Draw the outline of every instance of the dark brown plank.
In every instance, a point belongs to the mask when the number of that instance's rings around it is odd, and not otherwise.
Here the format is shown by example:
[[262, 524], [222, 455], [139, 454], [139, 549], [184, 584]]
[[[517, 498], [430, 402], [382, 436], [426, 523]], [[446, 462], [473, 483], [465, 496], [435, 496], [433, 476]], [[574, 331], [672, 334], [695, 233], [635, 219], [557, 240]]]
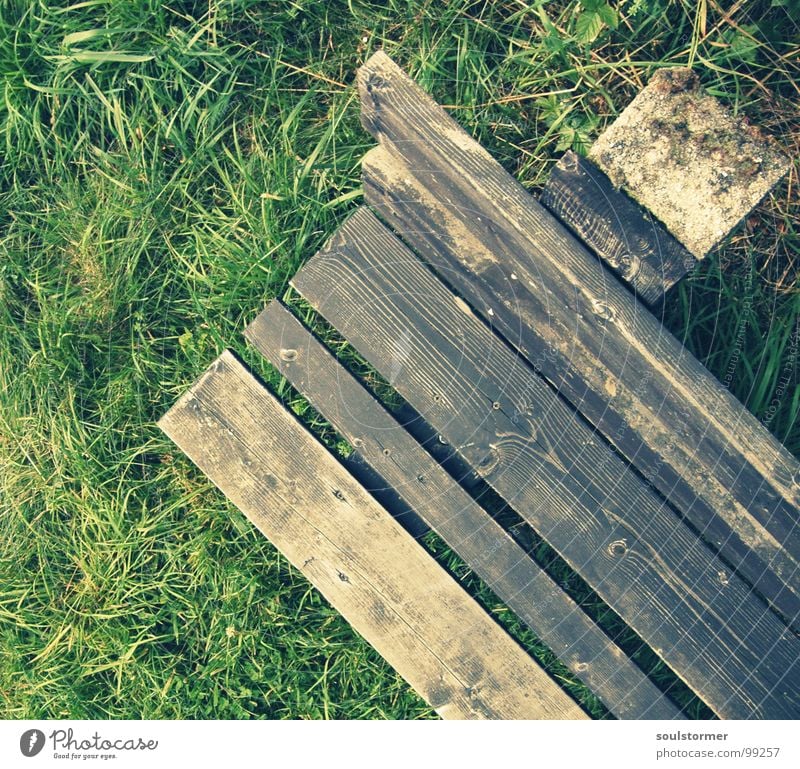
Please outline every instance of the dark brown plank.
[[368, 154], [363, 164], [366, 199], [381, 209], [405, 239], [438, 269], [519, 352], [593, 423], [685, 515], [710, 543], [792, 623], [800, 616], [798, 509], [800, 502], [800, 466], [770, 433], [556, 220], [384, 55], [376, 55], [360, 70], [363, 123], [383, 144]]
[[664, 294], [696, 265], [696, 260], [656, 219], [623, 192], [616, 190], [606, 175], [591, 162], [568, 150], [553, 169], [540, 198], [540, 202], [574, 233], [624, 281], [632, 287], [637, 297], [653, 306], [663, 299]]
[[443, 538], [489, 586], [579, 678], [596, 693], [614, 715], [620, 718], [672, 719], [682, 717], [677, 709], [546, 573], [533, 562], [511, 537], [452, 479], [432, 457], [287, 310], [274, 300], [244, 332], [248, 339], [356, 449], [360, 458]]
[[158, 423], [191, 459], [392, 666], [445, 718], [586, 718], [585, 714], [384, 509], [360, 486], [313, 436], [226, 350]]
[[418, 259], [369, 212], [362, 208], [342, 226], [321, 252], [300, 270], [291, 283], [382, 374], [463, 460], [476, 470], [722, 718], [792, 718], [800, 714], [799, 641], [790, 630], [737, 578], [574, 412], [456, 297], [437, 280]]

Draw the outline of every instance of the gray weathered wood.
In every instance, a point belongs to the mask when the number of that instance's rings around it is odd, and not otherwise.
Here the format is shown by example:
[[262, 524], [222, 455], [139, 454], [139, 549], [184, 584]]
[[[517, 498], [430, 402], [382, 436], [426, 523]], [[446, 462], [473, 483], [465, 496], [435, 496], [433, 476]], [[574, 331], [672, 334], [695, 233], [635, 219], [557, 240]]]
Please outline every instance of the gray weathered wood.
[[291, 283], [378, 370], [434, 429], [539, 533], [720, 717], [794, 718], [800, 715], [799, 640], [686, 526], [560, 398], [423, 266], [421, 262], [366, 209], [360, 209], [331, 239], [324, 250], [301, 269]]
[[573, 232], [598, 256], [635, 290], [636, 296], [650, 305], [658, 304], [667, 290], [673, 286], [697, 264], [696, 260], [656, 219], [623, 192], [616, 190], [606, 175], [592, 163], [568, 150], [552, 170], [539, 201]]
[[335, 460], [228, 351], [222, 354], [158, 424], [214, 483], [317, 588], [443, 718], [584, 718], [588, 717], [383, 508]]
[[546, 573], [537, 566], [492, 517], [477, 504], [430, 455], [292, 315], [275, 300], [245, 330], [246, 337], [331, 424], [354, 446], [358, 455], [465, 560], [480, 578], [512, 609], [579, 679], [592, 689], [615, 716], [622, 718], [672, 719], [682, 717], [677, 709]]
[[[740, 442], [736, 428], [753, 418], [734, 400], [745, 422], [729, 420], [730, 428], [721, 427], [712, 386], [722, 389], [713, 377], [705, 398], [702, 376], [711, 377], [684, 348], [667, 350], [663, 359], [652, 354], [670, 334], [649, 329], [632, 343], [623, 315], [617, 316], [606, 294], [602, 300], [583, 295], [574, 283], [570, 292], [521, 261], [513, 261], [511, 269], [482, 261], [480, 280], [455, 268], [457, 258], [483, 259], [490, 252], [473, 231], [450, 236], [455, 219], [449, 205], [441, 203], [446, 192], [430, 192], [435, 185], [431, 178], [421, 181], [395, 160], [388, 160], [385, 147], [369, 152], [362, 165], [366, 200], [392, 220], [396, 229], [440, 270], [529, 361], [535, 370], [543, 374], [639, 468], [645, 477], [687, 515], [703, 536], [793, 625], [800, 614], [800, 599], [797, 594], [795, 507], [771, 489], [775, 478], [765, 473], [762, 453], [760, 467], [747, 459], [754, 446]], [[695, 370], [683, 378], [685, 398], [677, 397], [681, 390], [669, 377], [669, 363]], [[622, 306], [634, 330], [649, 312]], [[519, 251], [511, 247], [500, 254], [514, 260]], [[794, 493], [791, 482], [783, 485], [788, 496]], [[789, 456], [784, 463], [787, 473], [794, 462]], [[614, 278], [604, 276], [604, 286], [609, 287]], [[776, 442], [767, 435], [767, 449]], [[618, 336], [615, 321], [624, 328]], [[572, 329], [566, 325], [573, 311]], [[692, 376], [698, 388], [691, 389]]]
[[645, 476], [757, 590], [793, 623], [800, 615], [798, 508], [800, 501], [800, 465], [739, 402], [604, 269], [601, 264], [386, 56], [376, 53], [359, 72], [363, 123], [383, 144], [363, 160], [366, 199], [388, 216], [407, 242], [420, 251], [526, 359], [589, 419]]

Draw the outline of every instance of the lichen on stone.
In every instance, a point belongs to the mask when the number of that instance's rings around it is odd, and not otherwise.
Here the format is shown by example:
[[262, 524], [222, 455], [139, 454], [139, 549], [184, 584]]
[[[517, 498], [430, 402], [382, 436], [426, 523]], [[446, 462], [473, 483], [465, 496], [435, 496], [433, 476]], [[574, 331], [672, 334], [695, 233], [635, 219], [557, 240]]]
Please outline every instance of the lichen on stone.
[[590, 150], [589, 156], [608, 176], [616, 187], [623, 189], [654, 214], [686, 248], [698, 258], [702, 258], [728, 234], [787, 172], [790, 162], [772, 139], [742, 117], [737, 117], [717, 99], [704, 91], [696, 74], [687, 68], [660, 69], [643, 90], [600, 137]]

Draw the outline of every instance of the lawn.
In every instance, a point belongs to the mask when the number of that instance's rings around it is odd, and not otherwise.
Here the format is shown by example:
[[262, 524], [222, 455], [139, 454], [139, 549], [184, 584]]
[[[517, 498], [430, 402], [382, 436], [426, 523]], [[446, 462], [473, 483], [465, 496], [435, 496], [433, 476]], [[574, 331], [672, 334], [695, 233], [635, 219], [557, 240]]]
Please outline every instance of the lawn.
[[[796, 159], [800, 142], [800, 13], [792, 0], [723, 3], [712, 0], [644, 0], [562, 2], [470, 1], [201, 2], [0, 0], [0, 665], [0, 716], [11, 718], [432, 718], [431, 710], [162, 434], [154, 423], [221, 350], [233, 347], [335, 452], [348, 448], [244, 343], [241, 331], [271, 297], [286, 295], [288, 279], [360, 201], [359, 159], [373, 143], [360, 126], [354, 72], [370, 53], [383, 46], [532, 192], [540, 190], [552, 164], [566, 148], [583, 151], [661, 65], [692, 65], [708, 89], [773, 134]], [[725, 243], [669, 296], [662, 311], [665, 323], [795, 455], [800, 455], [798, 349], [800, 333], [798, 167]], [[425, 543], [595, 715], [604, 710], [434, 536]], [[531, 540], [532, 550], [613, 634], [619, 630], [614, 618], [542, 544]], [[619, 639], [696, 717], [709, 714], [634, 637]]]

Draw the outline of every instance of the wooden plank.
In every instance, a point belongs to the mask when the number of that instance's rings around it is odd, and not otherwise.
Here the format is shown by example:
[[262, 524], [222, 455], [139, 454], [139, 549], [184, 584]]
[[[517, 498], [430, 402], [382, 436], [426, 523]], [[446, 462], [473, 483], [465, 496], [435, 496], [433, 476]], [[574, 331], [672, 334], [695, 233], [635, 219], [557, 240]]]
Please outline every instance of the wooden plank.
[[323, 250], [300, 270], [291, 283], [384, 376], [391, 375], [393, 386], [466, 463], [475, 469], [722, 718], [793, 718], [800, 713], [800, 641], [634, 472], [598, 438], [597, 434], [472, 313], [467, 304], [444, 287], [413, 254], [366, 209], [361, 209], [339, 229]]
[[[635, 462], [648, 480], [689, 518], [704, 538], [794, 626], [800, 616], [796, 552], [797, 533], [796, 508], [772, 489], [773, 479], [747, 459], [751, 446], [740, 441], [737, 428], [745, 429], [750, 415], [734, 400], [742, 418], [725, 430], [713, 409], [718, 397], [711, 388], [723, 389], [687, 351], [672, 349], [657, 357], [645, 343], [663, 347], [664, 337], [675, 341], [663, 328], [657, 337], [652, 329], [630, 342], [629, 328], [620, 321], [621, 335], [616, 335], [612, 305], [598, 299], [587, 303], [574, 283], [571, 294], [522, 262], [514, 262], [510, 272], [498, 265], [483, 262], [480, 280], [457, 269], [455, 260], [467, 254], [478, 259], [494, 257], [473, 231], [451, 234], [455, 219], [446, 192], [437, 189], [437, 178], [410, 170], [397, 160], [386, 159], [387, 149], [377, 148], [366, 155], [362, 165], [366, 200], [393, 221], [397, 229], [449, 279], [527, 359], [588, 417], [625, 456]], [[692, 391], [689, 378], [684, 376], [686, 398], [676, 396], [668, 364], [689, 368], [698, 388]], [[628, 315], [635, 327], [648, 312]], [[516, 259], [514, 250], [500, 252], [506, 259]], [[712, 380], [703, 398], [703, 376]], [[570, 308], [575, 314], [571, 328], [566, 326]], [[788, 473], [794, 460], [790, 457], [783, 462]], [[778, 443], [767, 435], [766, 448]], [[793, 494], [791, 483], [784, 485], [787, 495]], [[613, 285], [606, 275], [605, 286]]]
[[381, 209], [408, 242], [428, 259], [526, 359], [581, 411], [622, 454], [631, 460], [661, 493], [670, 499], [714, 547], [793, 624], [800, 616], [798, 509], [800, 502], [800, 466], [778, 441], [648, 312], [598, 262], [574, 237], [384, 55], [376, 55], [359, 71], [363, 121], [383, 145], [366, 156], [363, 163], [366, 199]]
[[367, 464], [458, 553], [484, 582], [511, 608], [581, 681], [594, 691], [618, 718], [682, 719], [680, 712], [547, 574], [538, 567], [491, 516], [478, 505], [430, 455], [294, 317], [275, 300], [244, 331], [247, 338], [356, 449], [358, 456]]
[[562, 718], [585, 719], [586, 715], [434, 560], [248, 372], [227, 350], [159, 422], [159, 426], [322, 594], [443, 718]]
[[696, 260], [656, 219], [623, 192], [616, 190], [606, 175], [590, 161], [568, 150], [553, 169], [540, 198], [540, 202], [574, 233], [624, 281], [632, 287], [637, 297], [654, 306], [663, 298], [665, 292], [674, 285], [696, 265]]

